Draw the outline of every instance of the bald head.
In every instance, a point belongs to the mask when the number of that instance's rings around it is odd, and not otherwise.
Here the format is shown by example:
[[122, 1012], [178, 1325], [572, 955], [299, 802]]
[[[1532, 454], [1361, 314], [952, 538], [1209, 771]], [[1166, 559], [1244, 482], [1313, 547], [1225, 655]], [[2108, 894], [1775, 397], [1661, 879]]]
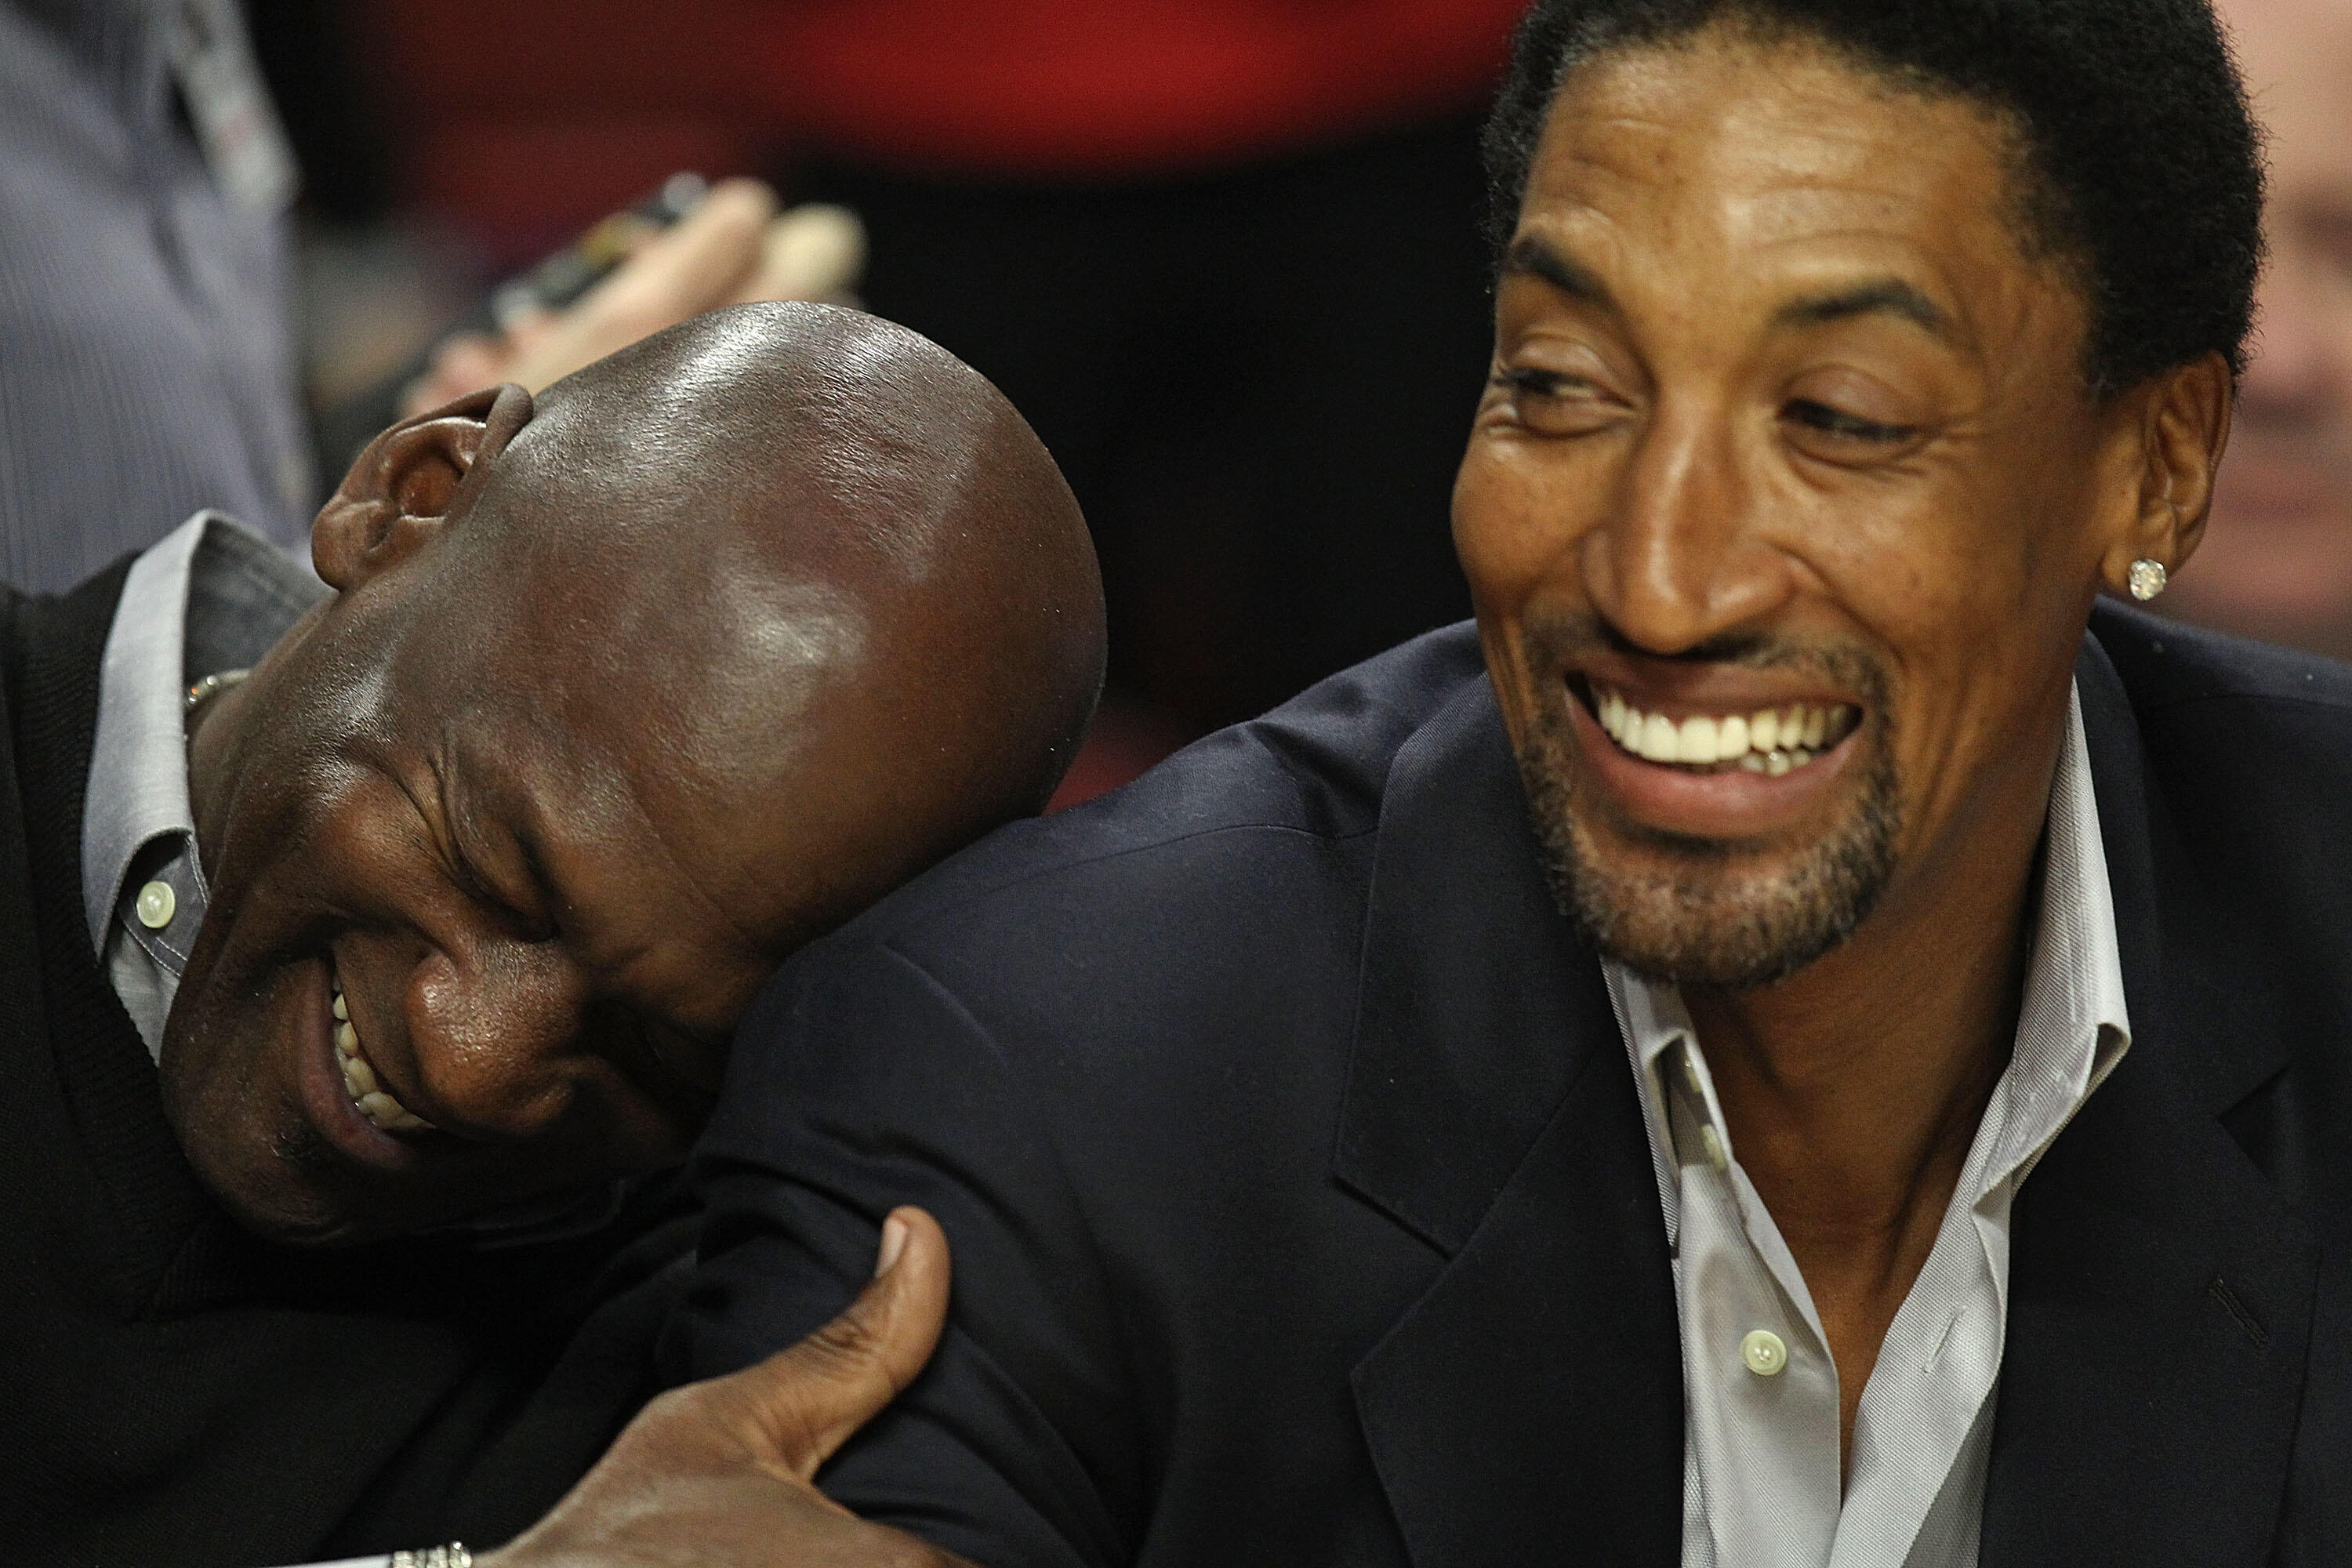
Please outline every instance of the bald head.
[[794, 944], [956, 846], [1045, 803], [1081, 739], [1101, 679], [1102, 603], [1089, 541], [1066, 482], [1025, 422], [992, 384], [928, 340], [868, 315], [821, 305], [772, 303], [717, 311], [647, 340], [551, 388], [491, 463], [437, 579], [468, 619], [526, 581], [533, 595], [495, 650], [499, 668], [527, 671], [530, 700], [579, 733], [623, 737], [642, 770], [680, 767], [726, 802], [724, 834], [744, 830], [735, 809], [783, 809], [800, 840], [765, 869], [765, 895], [738, 894], [740, 907], [779, 894], [798, 911], [778, 922]]
[[[728, 1031], [778, 959], [961, 845], [1044, 804], [1083, 735], [1102, 676], [1102, 599], [1087, 531], [1065, 483], [1027, 426], [989, 384], [931, 342], [867, 316], [822, 306], [767, 303], [713, 313], [641, 342], [546, 390], [485, 393], [386, 432], [362, 458], [313, 530], [314, 560], [337, 596], [299, 625], [194, 738], [199, 835], [217, 890], [165, 1039], [166, 1093], [198, 1168], [254, 1224], [294, 1236], [391, 1229], [676, 1155], [707, 1109]], [[355, 1121], [301, 1089], [300, 1013], [338, 988], [386, 1110]]]

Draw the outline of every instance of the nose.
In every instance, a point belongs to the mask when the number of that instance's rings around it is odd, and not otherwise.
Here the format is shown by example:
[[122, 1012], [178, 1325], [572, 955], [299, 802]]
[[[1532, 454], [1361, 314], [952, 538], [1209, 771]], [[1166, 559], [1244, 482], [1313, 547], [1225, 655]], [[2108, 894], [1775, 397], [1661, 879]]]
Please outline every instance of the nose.
[[411, 1051], [427, 1104], [415, 1110], [453, 1133], [499, 1140], [524, 1140], [544, 1131], [564, 1110], [570, 1099], [557, 1064], [580, 1034], [588, 998], [583, 978], [556, 943], [499, 940], [426, 956], [413, 973], [406, 1004]]
[[1605, 522], [1583, 540], [1580, 563], [1591, 603], [1601, 616], [1633, 645], [1660, 656], [1682, 653], [1769, 613], [1790, 590], [1785, 563], [1754, 535], [1755, 488], [1742, 468], [1731, 419], [1724, 410], [1696, 400], [1678, 406], [1664, 402], [1643, 427], [1627, 461], [1618, 469]]

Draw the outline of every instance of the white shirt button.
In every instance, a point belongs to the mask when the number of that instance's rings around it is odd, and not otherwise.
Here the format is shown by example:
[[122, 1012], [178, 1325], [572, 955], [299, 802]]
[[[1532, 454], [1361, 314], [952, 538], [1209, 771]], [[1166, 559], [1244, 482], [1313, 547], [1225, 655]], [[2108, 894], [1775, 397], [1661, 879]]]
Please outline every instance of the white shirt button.
[[1759, 1329], [1748, 1332], [1741, 1343], [1741, 1356], [1748, 1369], [1759, 1377], [1770, 1377], [1779, 1374], [1787, 1363], [1788, 1354], [1784, 1341], [1769, 1330]]
[[171, 886], [160, 880], [147, 882], [140, 890], [135, 902], [135, 912], [142, 924], [152, 930], [159, 930], [170, 924], [175, 911], [176, 897]]

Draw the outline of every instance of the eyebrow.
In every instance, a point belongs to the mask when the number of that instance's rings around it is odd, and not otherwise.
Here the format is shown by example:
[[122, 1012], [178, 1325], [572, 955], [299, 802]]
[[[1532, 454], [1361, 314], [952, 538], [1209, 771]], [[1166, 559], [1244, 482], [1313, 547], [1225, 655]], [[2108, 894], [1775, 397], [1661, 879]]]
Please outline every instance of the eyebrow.
[[1775, 325], [1800, 327], [1815, 326], [1873, 313], [1890, 314], [1911, 322], [1941, 341], [1949, 342], [1956, 336], [1950, 315], [1913, 285], [1895, 278], [1875, 279], [1828, 294], [1808, 297], [1787, 303], [1775, 312]]
[[[1867, 280], [1827, 294], [1805, 297], [1785, 304], [1774, 312], [1774, 325], [1784, 327], [1811, 327], [1874, 313], [1891, 314], [1914, 324], [1939, 340], [1950, 342], [1957, 335], [1950, 315], [1915, 286], [1890, 277]], [[1508, 247], [1499, 270], [1502, 276], [1524, 275], [1536, 278], [1571, 298], [1614, 309], [1615, 301], [1597, 275], [1559, 253], [1537, 236], [1522, 236]]]
[[1499, 272], [1502, 276], [1523, 275], [1535, 277], [1568, 296], [1614, 309], [1615, 301], [1595, 274], [1566, 258], [1536, 236], [1523, 236], [1515, 241], [1505, 255]]

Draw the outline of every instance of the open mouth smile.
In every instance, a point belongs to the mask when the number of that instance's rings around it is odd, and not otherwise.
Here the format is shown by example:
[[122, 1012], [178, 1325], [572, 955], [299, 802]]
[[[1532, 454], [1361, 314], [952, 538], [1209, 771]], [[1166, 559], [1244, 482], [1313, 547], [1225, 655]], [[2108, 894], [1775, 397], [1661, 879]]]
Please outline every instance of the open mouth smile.
[[1591, 784], [1627, 826], [1717, 842], [1754, 840], [1801, 828], [1816, 814], [1833, 807], [1857, 759], [1866, 715], [1864, 706], [1827, 692], [1800, 695], [1771, 690], [1741, 672], [1678, 670], [1669, 679], [1643, 686], [1592, 672], [1571, 672], [1566, 679], [1567, 712]]
[[383, 1085], [364, 1054], [338, 976], [331, 980], [332, 1037], [345, 1089], [355, 1110], [372, 1124], [386, 1132], [414, 1132], [433, 1130], [434, 1124], [408, 1110]]
[[1778, 778], [1810, 764], [1849, 735], [1859, 722], [1860, 710], [1852, 704], [1796, 702], [1744, 712], [1689, 715], [1677, 720], [1663, 712], [1643, 710], [1617, 690], [1595, 681], [1591, 685], [1591, 710], [1602, 730], [1621, 751], [1643, 760], [1702, 773], [1738, 769]]

